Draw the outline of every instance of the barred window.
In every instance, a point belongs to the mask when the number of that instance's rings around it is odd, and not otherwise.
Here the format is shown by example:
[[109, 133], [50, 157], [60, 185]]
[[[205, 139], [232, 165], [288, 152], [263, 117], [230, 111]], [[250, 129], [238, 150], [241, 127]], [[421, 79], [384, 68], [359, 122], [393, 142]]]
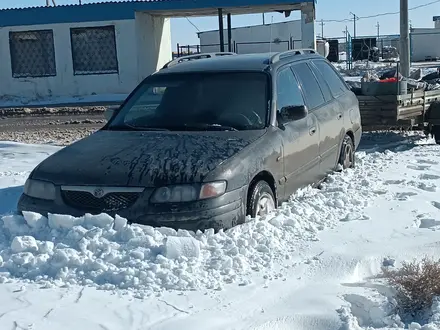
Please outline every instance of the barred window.
[[81, 28], [71, 28], [71, 40], [73, 65], [74, 75], [105, 74], [118, 73], [118, 63], [116, 47], [115, 28], [114, 26], [107, 26], [103, 27]]
[[14, 78], [33, 77], [41, 77], [56, 76], [56, 68], [53, 30], [37, 30], [36, 31], [14, 32], [9, 32], [9, 37], [11, 61], [12, 75]]

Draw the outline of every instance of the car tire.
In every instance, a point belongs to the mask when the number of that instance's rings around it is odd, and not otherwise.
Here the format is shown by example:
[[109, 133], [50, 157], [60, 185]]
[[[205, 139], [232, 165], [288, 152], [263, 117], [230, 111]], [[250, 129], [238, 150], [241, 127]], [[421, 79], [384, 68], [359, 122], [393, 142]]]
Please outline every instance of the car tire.
[[342, 143], [339, 161], [338, 164], [343, 168], [341, 169], [354, 168], [355, 166], [355, 151], [353, 139], [348, 135], [345, 135]]
[[276, 208], [276, 200], [273, 192], [271, 188], [267, 182], [263, 180], [258, 181], [251, 185], [251, 189], [249, 190], [247, 204], [247, 214], [254, 218], [258, 215], [260, 216], [268, 214]]

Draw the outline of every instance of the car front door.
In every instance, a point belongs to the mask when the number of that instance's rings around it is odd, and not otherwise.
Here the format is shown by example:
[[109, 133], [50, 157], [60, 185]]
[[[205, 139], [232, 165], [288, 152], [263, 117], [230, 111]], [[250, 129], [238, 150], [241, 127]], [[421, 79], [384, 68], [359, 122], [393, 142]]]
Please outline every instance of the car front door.
[[[314, 114], [310, 113], [304, 118], [282, 123], [280, 126], [283, 144], [283, 161], [285, 177], [284, 178], [284, 195], [286, 199], [298, 189], [316, 181], [319, 175], [319, 128], [317, 119]], [[305, 105], [303, 96], [299, 86], [298, 82], [293, 73], [290, 66], [285, 66], [278, 71], [276, 81], [276, 97], [277, 115], [279, 116], [281, 109], [286, 106], [290, 106]]]
[[305, 61], [294, 65], [293, 69], [301, 84], [304, 94], [306, 102], [309, 106], [310, 111], [316, 116], [320, 127], [319, 136], [320, 174], [324, 176], [334, 171], [339, 152], [338, 147], [338, 143], [341, 130], [343, 126], [342, 114], [339, 103], [332, 95], [326, 82], [318, 70], [313, 71], [314, 67]]

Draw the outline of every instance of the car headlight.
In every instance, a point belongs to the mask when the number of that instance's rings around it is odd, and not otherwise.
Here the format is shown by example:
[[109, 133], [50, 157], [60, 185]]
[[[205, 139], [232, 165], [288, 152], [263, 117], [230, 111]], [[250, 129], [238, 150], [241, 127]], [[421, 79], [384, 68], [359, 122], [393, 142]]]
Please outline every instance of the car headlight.
[[226, 185], [226, 181], [219, 181], [215, 182], [206, 183], [199, 185], [182, 185], [166, 186], [158, 188], [155, 190], [151, 198], [151, 203], [173, 203], [188, 202], [216, 197], [217, 197], [225, 193], [227, 184]]
[[40, 199], [50, 200], [54, 200], [56, 196], [56, 194], [55, 185], [49, 182], [30, 179], [27, 179], [27, 180], [24, 187], [24, 193], [28, 196]]

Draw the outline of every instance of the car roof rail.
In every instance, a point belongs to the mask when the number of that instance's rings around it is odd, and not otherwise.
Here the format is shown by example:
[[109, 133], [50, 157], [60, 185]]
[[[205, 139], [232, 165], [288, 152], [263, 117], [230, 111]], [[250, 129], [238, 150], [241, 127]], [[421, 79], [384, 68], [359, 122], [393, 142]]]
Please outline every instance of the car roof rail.
[[201, 53], [195, 54], [179, 57], [171, 61], [164, 65], [163, 69], [188, 61], [193, 60], [205, 59], [210, 58], [224, 56], [233, 55], [237, 55], [237, 53], [231, 52], [212, 52], [208, 53]]
[[317, 52], [313, 49], [291, 49], [293, 50], [282, 51], [284, 52], [279, 52], [271, 56], [270, 61], [271, 64], [273, 64], [279, 61], [284, 58], [297, 55], [312, 54], [317, 54]]

